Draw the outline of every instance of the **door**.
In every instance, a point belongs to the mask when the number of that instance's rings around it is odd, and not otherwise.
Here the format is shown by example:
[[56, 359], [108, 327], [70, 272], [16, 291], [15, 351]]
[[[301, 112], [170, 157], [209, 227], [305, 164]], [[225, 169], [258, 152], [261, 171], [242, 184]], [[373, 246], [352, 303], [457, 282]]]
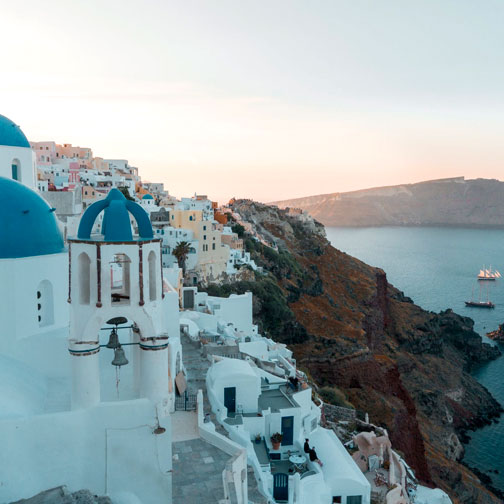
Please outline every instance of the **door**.
[[224, 388], [224, 405], [228, 410], [228, 414], [235, 413], [236, 411], [236, 387], [228, 387]]
[[281, 427], [282, 435], [282, 440], [281, 444], [287, 446], [293, 444], [293, 433], [294, 419], [293, 415], [288, 417], [282, 417]]
[[183, 300], [184, 308], [187, 309], [193, 309], [194, 307], [194, 292], [192, 289], [184, 290], [183, 296]]
[[274, 482], [273, 489], [273, 496], [276, 501], [288, 501], [288, 475], [283, 473], [277, 473], [273, 475]]

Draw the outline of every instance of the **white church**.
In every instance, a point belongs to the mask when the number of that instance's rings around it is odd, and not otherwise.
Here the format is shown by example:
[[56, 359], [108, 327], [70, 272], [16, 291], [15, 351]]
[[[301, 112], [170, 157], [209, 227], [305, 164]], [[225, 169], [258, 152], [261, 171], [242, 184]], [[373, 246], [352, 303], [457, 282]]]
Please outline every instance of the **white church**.
[[[91, 205], [82, 216], [77, 235], [69, 239], [66, 247], [54, 211], [36, 191], [34, 155], [22, 130], [5, 116], [0, 116], [0, 445], [0, 503], [29, 497], [49, 488], [65, 485], [73, 489], [85, 488], [99, 495], [109, 495], [115, 503], [134, 502], [134, 496], [140, 496], [143, 503], [171, 502], [171, 474], [172, 464], [170, 412], [174, 410], [175, 376], [182, 370], [178, 294], [163, 278], [160, 241], [154, 237], [148, 214], [140, 205], [128, 200], [116, 189], [111, 190], [107, 198]], [[95, 221], [101, 213], [103, 220], [99, 235], [93, 233]]]

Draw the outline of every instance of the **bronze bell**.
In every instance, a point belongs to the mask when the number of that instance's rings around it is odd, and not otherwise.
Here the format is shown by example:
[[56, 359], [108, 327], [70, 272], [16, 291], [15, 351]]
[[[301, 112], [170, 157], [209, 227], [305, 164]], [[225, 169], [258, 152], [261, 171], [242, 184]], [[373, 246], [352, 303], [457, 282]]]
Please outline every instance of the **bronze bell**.
[[119, 344], [118, 347], [114, 349], [114, 358], [112, 362], [111, 363], [112, 365], [120, 367], [120, 366], [127, 365], [129, 361], [126, 359], [124, 350]]
[[109, 340], [106, 346], [107, 348], [112, 349], [116, 349], [120, 346], [117, 333], [114, 327], [111, 332], [109, 338]]

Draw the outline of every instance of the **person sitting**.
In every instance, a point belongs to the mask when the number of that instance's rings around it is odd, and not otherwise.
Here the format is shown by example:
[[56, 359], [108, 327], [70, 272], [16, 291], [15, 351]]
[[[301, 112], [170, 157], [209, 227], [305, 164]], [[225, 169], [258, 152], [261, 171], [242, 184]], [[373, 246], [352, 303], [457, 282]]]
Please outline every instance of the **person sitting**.
[[305, 440], [304, 447], [304, 451], [305, 453], [309, 453], [310, 449], [309, 444], [309, 440], [307, 437]]
[[296, 377], [289, 377], [288, 380], [290, 388], [294, 391], [297, 391], [299, 387], [299, 379]]
[[309, 457], [311, 462], [317, 462], [322, 468], [323, 464], [321, 461], [320, 461], [314, 448], [310, 448], [309, 452]]

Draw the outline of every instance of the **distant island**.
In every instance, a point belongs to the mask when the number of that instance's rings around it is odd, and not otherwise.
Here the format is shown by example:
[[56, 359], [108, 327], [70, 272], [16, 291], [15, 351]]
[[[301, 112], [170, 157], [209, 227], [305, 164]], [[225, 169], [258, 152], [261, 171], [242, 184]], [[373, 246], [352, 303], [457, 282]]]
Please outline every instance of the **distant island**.
[[433, 226], [504, 227], [504, 182], [493, 179], [482, 179], [466, 180], [463, 176], [402, 185], [382, 187], [348, 192], [327, 194], [274, 202], [280, 208], [299, 208], [308, 212], [317, 220], [327, 226]]

